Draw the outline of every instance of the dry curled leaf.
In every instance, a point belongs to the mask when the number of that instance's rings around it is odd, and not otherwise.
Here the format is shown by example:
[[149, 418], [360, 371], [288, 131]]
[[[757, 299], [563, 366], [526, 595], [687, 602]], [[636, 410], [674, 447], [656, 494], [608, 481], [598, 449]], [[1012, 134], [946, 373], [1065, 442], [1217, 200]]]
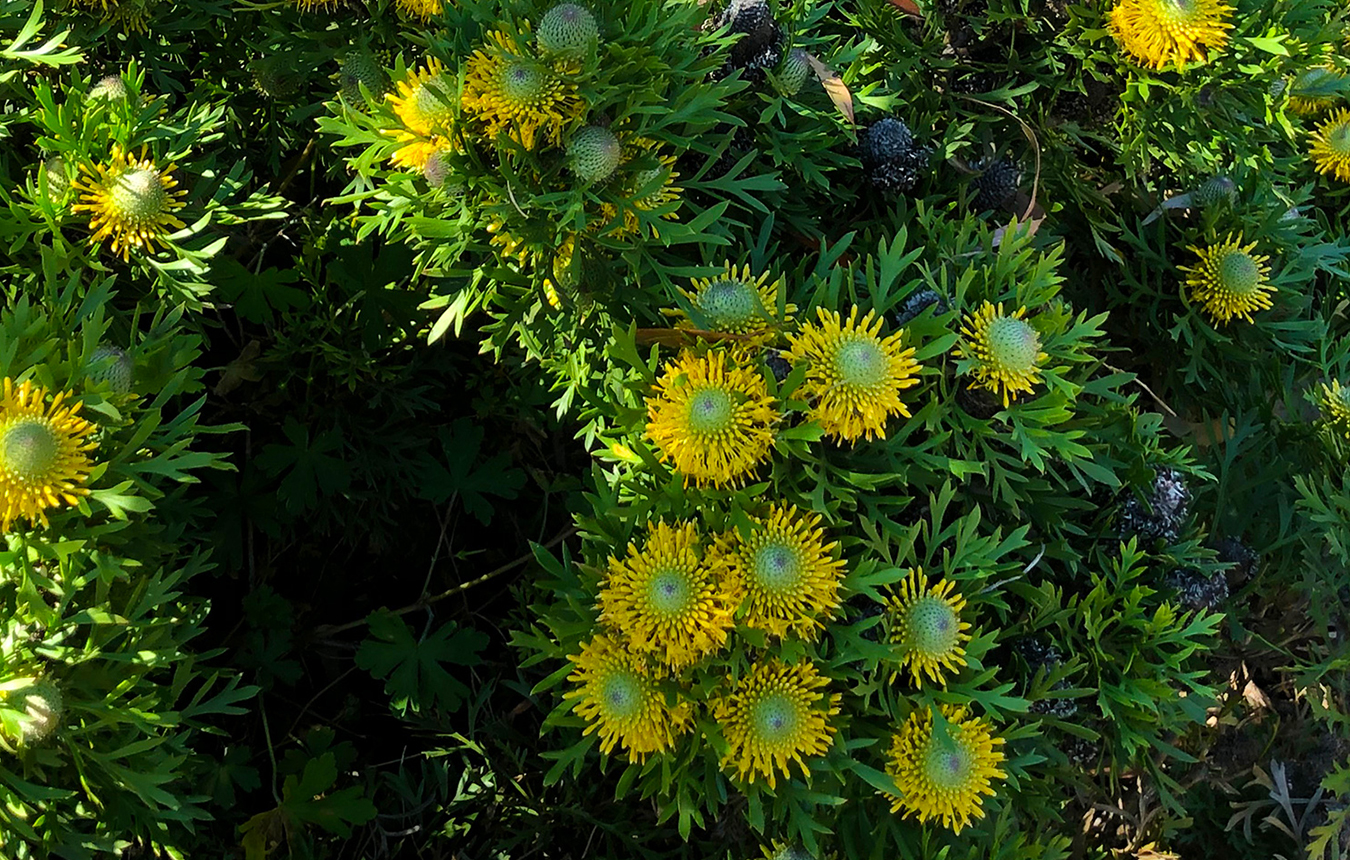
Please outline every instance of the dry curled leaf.
[[855, 123], [855, 116], [852, 96], [850, 91], [835, 71], [818, 60], [815, 56], [808, 53], [807, 58], [811, 68], [829, 97], [838, 110], [843, 114], [850, 124]]

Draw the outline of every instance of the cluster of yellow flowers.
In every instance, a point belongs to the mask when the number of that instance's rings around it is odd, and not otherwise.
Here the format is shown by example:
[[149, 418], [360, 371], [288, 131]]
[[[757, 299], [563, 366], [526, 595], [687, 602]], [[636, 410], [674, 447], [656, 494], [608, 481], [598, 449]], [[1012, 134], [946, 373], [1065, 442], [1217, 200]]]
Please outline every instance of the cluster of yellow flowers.
[[[635, 761], [668, 749], [693, 726], [693, 692], [681, 682], [681, 671], [725, 651], [737, 622], [777, 640], [790, 637], [813, 642], [840, 605], [839, 586], [844, 566], [819, 524], [821, 517], [800, 512], [793, 506], [771, 506], [764, 517], [752, 518], [749, 531], [734, 530], [707, 540], [694, 522], [651, 524], [643, 546], [630, 545], [624, 558], [611, 557], [597, 600], [599, 628], [573, 659], [577, 669], [569, 679], [578, 686], [565, 696], [575, 700], [575, 711], [590, 721], [587, 732], [598, 732], [605, 753], [620, 745]], [[828, 719], [838, 712], [840, 695], [827, 692], [828, 682], [810, 660], [785, 661], [766, 653], [740, 678], [729, 678], [727, 688], [705, 703], [729, 744], [722, 766], [744, 780], [766, 779], [772, 787], [794, 760], [805, 771], [805, 757], [825, 754], [836, 731]]]
[[[663, 219], [676, 219], [681, 193], [673, 155], [662, 151], [660, 143], [627, 130], [628, 121], [589, 116], [590, 107], [582, 94], [591, 59], [600, 41], [593, 13], [578, 5], [564, 2], [551, 8], [541, 19], [536, 34], [527, 22], [514, 30], [492, 30], [459, 70], [448, 69], [438, 58], [410, 71], [386, 97], [399, 123], [382, 133], [402, 145], [389, 157], [393, 167], [420, 171], [437, 186], [456, 169], [455, 158], [463, 156], [467, 140], [477, 139], [496, 146], [504, 153], [514, 150], [564, 149], [563, 160], [573, 182], [603, 193], [586, 197], [588, 216], [584, 228], [556, 241], [551, 233], [542, 241], [528, 237], [532, 225], [515, 223], [505, 200], [488, 227], [490, 243], [522, 269], [543, 270], [542, 288], [550, 305], [560, 308], [577, 280], [573, 267], [581, 236], [602, 234], [619, 240], [642, 234], [641, 212], [653, 212]], [[653, 238], [660, 234], [656, 225], [649, 225]]]
[[[634, 762], [671, 750], [679, 739], [694, 732], [700, 708], [715, 722], [725, 745], [721, 768], [738, 781], [768, 783], [809, 773], [811, 759], [825, 755], [834, 744], [842, 698], [821, 666], [784, 642], [814, 643], [838, 613], [844, 569], [837, 542], [828, 540], [818, 516], [784, 503], [768, 502], [741, 527], [706, 537], [694, 522], [651, 523], [644, 543], [630, 545], [623, 558], [611, 557], [596, 598], [598, 627], [575, 655], [569, 698], [607, 754], [620, 746]], [[694, 281], [680, 308], [666, 311], [679, 329], [720, 344], [701, 350], [689, 349], [667, 364], [647, 402], [647, 435], [689, 482], [715, 487], [740, 485], [769, 457], [781, 413], [753, 357], [776, 340], [797, 309], [781, 299], [782, 282], [727, 263], [721, 275]], [[903, 331], [884, 336], [878, 316], [853, 308], [847, 315], [818, 309], [817, 319], [788, 334], [780, 360], [805, 365], [802, 390], [809, 416], [828, 435], [847, 442], [884, 437], [890, 417], [911, 415], [900, 394], [918, 383], [915, 349], [902, 347]], [[1003, 777], [1001, 743], [986, 723], [957, 708], [915, 707], [894, 730], [886, 767], [896, 784], [892, 810], [960, 829], [978, 816], [992, 781]], [[971, 637], [965, 602], [950, 579], [932, 584], [921, 569], [913, 569], [886, 602], [884, 623], [894, 654], [888, 678], [940, 685], [966, 665], [965, 647]], [[1024, 308], [1010, 314], [987, 302], [967, 318], [961, 343], [974, 384], [1001, 393], [1005, 402], [1032, 387], [1047, 356]], [[711, 665], [727, 670], [726, 680], [706, 696], [697, 695], [687, 670]], [[751, 664], [712, 660], [748, 650]], [[740, 640], [737, 629], [755, 633]]]
[[[694, 522], [651, 524], [643, 546], [630, 545], [624, 558], [611, 557], [597, 598], [598, 626], [573, 660], [572, 689], [565, 694], [607, 754], [620, 746], [633, 762], [668, 751], [695, 726], [696, 711], [703, 706], [718, 726], [726, 746], [722, 769], [743, 782], [765, 781], [771, 788], [796, 770], [809, 774], [808, 759], [827, 754], [839, 729], [830, 719], [840, 712], [841, 694], [830, 691], [830, 680], [810, 658], [784, 659], [773, 647], [785, 638], [813, 643], [838, 610], [844, 565], [814, 516], [787, 505], [771, 505], [764, 516], [751, 518], [751, 526], [705, 539]], [[959, 829], [982, 815], [981, 796], [992, 794], [991, 780], [1002, 778], [1000, 744], [983, 720], [968, 719], [963, 708], [916, 708], [894, 733], [886, 768], [897, 783], [892, 809]], [[901, 655], [890, 677], [908, 667], [915, 684], [946, 683], [947, 674], [964, 666], [970, 624], [960, 617], [965, 603], [948, 580], [930, 587], [922, 570], [913, 570], [888, 602], [887, 625]], [[766, 643], [747, 671], [729, 670], [724, 686], [701, 702], [681, 673], [728, 650], [738, 624], [764, 634]]]
[[[693, 290], [681, 290], [690, 307], [665, 312], [677, 319], [677, 327], [731, 341], [732, 346], [716, 346], [705, 351], [686, 350], [666, 365], [647, 403], [647, 436], [686, 479], [703, 486], [738, 486], [770, 455], [781, 414], [762, 374], [751, 365], [752, 350], [770, 344], [779, 333], [778, 294], [782, 284], [727, 264], [724, 275], [693, 281]], [[807, 415], [831, 438], [852, 443], [885, 437], [889, 418], [912, 415], [900, 392], [917, 385], [920, 366], [914, 358], [915, 348], [902, 348], [903, 330], [882, 336], [882, 320], [870, 310], [859, 321], [856, 305], [845, 318], [840, 312], [817, 308], [817, 319], [786, 335], [789, 346], [780, 359], [807, 366], [800, 390], [811, 405]], [[956, 356], [967, 361], [973, 385], [1001, 395], [1005, 409], [1019, 392], [1031, 392], [1047, 359], [1038, 330], [1026, 318], [1026, 307], [1005, 315], [1002, 305], [985, 304], [966, 318]], [[783, 313], [788, 323], [796, 307], [788, 303]]]

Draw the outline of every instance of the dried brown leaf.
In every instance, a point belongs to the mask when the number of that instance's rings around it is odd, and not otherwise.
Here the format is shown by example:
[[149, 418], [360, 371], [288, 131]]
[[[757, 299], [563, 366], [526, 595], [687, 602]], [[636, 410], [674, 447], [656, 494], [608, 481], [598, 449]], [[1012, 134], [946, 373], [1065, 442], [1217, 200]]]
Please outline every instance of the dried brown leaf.
[[850, 124], [855, 123], [855, 115], [852, 95], [848, 88], [835, 71], [821, 62], [814, 55], [807, 53], [807, 59], [812, 69], [827, 94], [833, 103]]

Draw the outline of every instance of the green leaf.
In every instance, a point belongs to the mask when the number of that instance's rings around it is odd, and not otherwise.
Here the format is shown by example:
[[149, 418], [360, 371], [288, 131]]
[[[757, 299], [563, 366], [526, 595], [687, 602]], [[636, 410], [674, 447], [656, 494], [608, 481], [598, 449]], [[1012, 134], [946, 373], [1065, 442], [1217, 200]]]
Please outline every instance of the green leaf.
[[487, 646], [488, 636], [470, 628], [461, 629], [453, 622], [448, 622], [419, 641], [405, 622], [387, 609], [380, 609], [367, 618], [371, 635], [362, 644], [356, 655], [357, 666], [386, 681], [385, 688], [392, 698], [391, 704], [400, 714], [419, 713], [435, 707], [451, 714], [459, 709], [468, 693], [468, 688], [449, 674], [443, 663], [469, 667], [481, 663], [479, 652]]
[[460, 418], [447, 428], [441, 428], [439, 435], [445, 459], [444, 463], [430, 462], [425, 465], [419, 492], [425, 498], [439, 505], [456, 496], [467, 511], [485, 525], [491, 521], [495, 507], [486, 497], [490, 495], [513, 500], [525, 479], [524, 473], [512, 465], [509, 451], [502, 451], [482, 462], [478, 461], [484, 434], [483, 428], [468, 418]]

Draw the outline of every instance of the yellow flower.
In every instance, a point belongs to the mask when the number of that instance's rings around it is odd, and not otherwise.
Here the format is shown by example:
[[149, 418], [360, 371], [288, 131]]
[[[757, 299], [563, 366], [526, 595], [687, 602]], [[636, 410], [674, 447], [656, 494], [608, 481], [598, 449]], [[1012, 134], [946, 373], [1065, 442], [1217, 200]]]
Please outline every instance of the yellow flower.
[[731, 626], [738, 596], [727, 587], [725, 565], [715, 555], [703, 553], [697, 528], [691, 521], [672, 526], [660, 522], [650, 526], [646, 544], [640, 552], [630, 543], [625, 560], [610, 557], [608, 574], [599, 595], [600, 621], [621, 636], [635, 654], [648, 654], [672, 669], [679, 670], [724, 647]]
[[396, 0], [395, 5], [399, 12], [408, 17], [414, 17], [427, 22], [430, 18], [440, 16], [444, 9], [444, 0]]
[[1328, 86], [1338, 83], [1341, 75], [1329, 66], [1320, 66], [1304, 70], [1295, 76], [1290, 85], [1289, 108], [1293, 113], [1303, 116], [1307, 116], [1319, 113], [1335, 105], [1337, 98], [1323, 95], [1311, 95], [1310, 92], [1325, 91]]
[[1028, 310], [1024, 307], [1009, 315], [1005, 314], [1002, 303], [996, 306], [986, 300], [979, 311], [968, 315], [961, 329], [962, 339], [955, 352], [956, 357], [971, 361], [970, 371], [977, 378], [971, 387], [980, 387], [1002, 396], [1003, 407], [1007, 408], [1016, 392], [1031, 392], [1034, 384], [1041, 379], [1039, 367], [1048, 357], [1041, 349], [1039, 333], [1023, 318]]
[[617, 744], [622, 746], [632, 760], [645, 761], [647, 755], [669, 751], [677, 738], [692, 726], [692, 706], [682, 700], [672, 707], [656, 681], [647, 670], [642, 659], [603, 635], [597, 635], [582, 648], [581, 654], [568, 657], [576, 664], [576, 669], [567, 679], [579, 687], [564, 694], [564, 699], [575, 699], [573, 710], [589, 722], [584, 734], [598, 733], [603, 753], [609, 754]]
[[803, 757], [823, 755], [829, 748], [836, 730], [827, 719], [839, 713], [840, 695], [821, 692], [829, 683], [809, 661], [788, 665], [775, 658], [754, 665], [749, 674], [739, 680], [731, 692], [713, 702], [713, 715], [720, 725], [729, 747], [721, 766], [743, 780], [751, 782], [763, 777], [773, 789], [779, 776], [792, 777], [791, 764], [794, 760], [806, 776], [808, 769]]
[[742, 608], [746, 625], [780, 638], [791, 633], [806, 639], [814, 639], [823, 626], [822, 618], [828, 619], [840, 604], [838, 589], [844, 563], [830, 555], [838, 546], [837, 542], [826, 543], [826, 534], [819, 527], [820, 515], [801, 515], [795, 506], [779, 505], [770, 508], [766, 517], [752, 518], [753, 528], [746, 536], [734, 530], [718, 538], [718, 548], [725, 558], [735, 591], [744, 595]]
[[956, 583], [946, 579], [929, 588], [927, 576], [916, 567], [901, 583], [899, 593], [889, 597], [887, 601], [890, 629], [890, 641], [901, 646], [905, 652], [900, 659], [900, 668], [909, 667], [915, 684], [921, 687], [926, 675], [930, 681], [946, 686], [946, 674], [966, 665], [964, 644], [970, 640], [970, 624], [959, 617], [967, 602], [961, 594], [951, 595]]
[[779, 417], [762, 376], [752, 370], [728, 364], [726, 352], [714, 351], [701, 358], [684, 351], [677, 360], [667, 363], [663, 376], [658, 380], [656, 393], [647, 399], [648, 421], [645, 432], [662, 451], [662, 459], [672, 461], [676, 469], [699, 484], [716, 486], [737, 485], [767, 457], [774, 438], [773, 427]]
[[433, 58], [420, 70], [410, 70], [404, 80], [397, 82], [395, 91], [385, 95], [403, 128], [385, 129], [381, 133], [405, 145], [395, 152], [390, 158], [392, 165], [421, 171], [437, 151], [450, 148], [455, 117], [454, 107], [457, 84], [454, 76], [448, 73], [440, 61]]
[[184, 207], [180, 199], [187, 191], [175, 189], [178, 182], [170, 175], [177, 165], [171, 164], [161, 170], [146, 158], [137, 160], [114, 144], [109, 164], [84, 168], [84, 175], [74, 185], [81, 195], [71, 211], [90, 213], [91, 240], [96, 244], [109, 237], [112, 251], [127, 260], [132, 247], [153, 253], [155, 243], [164, 244], [164, 236], [172, 229], [180, 229], [185, 225], [173, 213]]
[[338, 7], [344, 0], [292, 0], [292, 3], [303, 10], [313, 12]]
[[899, 395], [900, 391], [918, 384], [919, 365], [913, 358], [916, 349], [901, 350], [902, 330], [882, 339], [879, 332], [883, 321], [870, 310], [858, 323], [858, 307], [853, 306], [846, 323], [838, 312], [817, 308], [819, 323], [806, 323], [796, 335], [789, 335], [792, 361], [808, 360], [809, 368], [801, 391], [814, 402], [809, 417], [817, 422], [826, 433], [842, 440], [855, 441], [861, 438], [884, 438], [887, 418], [897, 414], [908, 418], [911, 414]]
[[[778, 292], [783, 284], [782, 277], [770, 283], [768, 272], [755, 277], [747, 264], [739, 273], [733, 264], [727, 263], [723, 274], [710, 278], [693, 279], [693, 290], [681, 288], [681, 293], [701, 318], [695, 322], [683, 309], [666, 310], [666, 314], [677, 318], [676, 328], [691, 330], [706, 328], [711, 331], [745, 335], [758, 334], [774, 329], [777, 325]], [[789, 303], [785, 309], [789, 320], [796, 307]]]
[[892, 798], [892, 812], [901, 812], [925, 822], [935, 819], [958, 833], [975, 818], [983, 818], [982, 795], [994, 795], [990, 780], [1006, 778], [1006, 774], [998, 767], [1005, 755], [994, 748], [1003, 744], [1003, 739], [993, 737], [986, 723], [979, 719], [967, 719], [965, 708], [943, 705], [940, 709], [947, 725], [935, 730], [932, 707], [913, 712], [893, 737], [886, 772], [894, 778], [900, 795]]
[[1109, 29], [1121, 48], [1144, 66], [1160, 70], [1171, 62], [1181, 69], [1190, 61], [1205, 62], [1208, 58], [1208, 51], [1220, 49], [1227, 43], [1233, 9], [1218, 0], [1120, 0], [1109, 14]]
[[1223, 243], [1202, 249], [1194, 247], [1189, 248], [1200, 256], [1200, 262], [1194, 267], [1179, 267], [1188, 274], [1186, 285], [1191, 288], [1190, 300], [1199, 303], [1215, 323], [1227, 324], [1236, 316], [1252, 322], [1251, 311], [1270, 309], [1273, 305], [1270, 295], [1276, 290], [1265, 281], [1269, 274], [1268, 257], [1251, 254], [1256, 242], [1243, 246], [1240, 233], [1235, 239], [1231, 234]]
[[1343, 182], [1350, 182], [1350, 109], [1343, 108], [1334, 112], [1316, 128], [1312, 135], [1312, 143], [1310, 155], [1317, 172], [1334, 177]]
[[495, 31], [488, 36], [488, 44], [476, 51], [467, 62], [465, 83], [461, 104], [466, 111], [485, 124], [487, 137], [494, 138], [501, 132], [528, 149], [533, 149], [537, 135], [557, 145], [568, 127], [584, 115], [587, 106], [576, 93], [575, 86], [565, 80], [553, 69], [519, 48], [512, 36], [502, 31]]
[[1330, 385], [1323, 384], [1319, 402], [1321, 415], [1327, 425], [1339, 434], [1350, 438], [1350, 387], [1342, 386], [1339, 381], [1333, 380]]
[[78, 415], [81, 403], [66, 404], [72, 396], [69, 392], [57, 393], [48, 405], [46, 389], [26, 381], [15, 387], [11, 379], [5, 377], [0, 405], [0, 530], [8, 531], [15, 519], [21, 517], [47, 525], [46, 509], [66, 504], [73, 505], [90, 492], [83, 485], [92, 466], [87, 453], [98, 446], [87, 439], [95, 427]]

